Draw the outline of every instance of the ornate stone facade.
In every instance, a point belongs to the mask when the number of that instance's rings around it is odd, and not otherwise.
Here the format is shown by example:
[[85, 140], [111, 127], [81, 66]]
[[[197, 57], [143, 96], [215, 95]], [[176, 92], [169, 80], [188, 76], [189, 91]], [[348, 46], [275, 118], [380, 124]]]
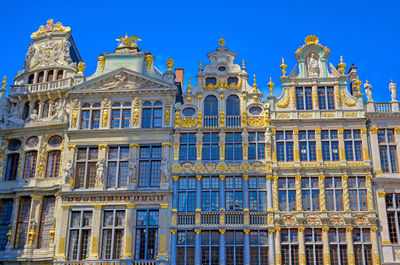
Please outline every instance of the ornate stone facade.
[[397, 203], [400, 192], [397, 186], [398, 163], [397, 154], [399, 104], [396, 99], [397, 87], [392, 81], [389, 87], [392, 103], [375, 103], [372, 99], [372, 86], [367, 81], [364, 86], [368, 100], [364, 102], [356, 67], [350, 67], [347, 75], [342, 57], [337, 67], [328, 62], [330, 51], [314, 36], [307, 36], [304, 44], [294, 53], [297, 63], [288, 75], [282, 58], [281, 96], [277, 98], [273, 95], [274, 82], [268, 82], [269, 94], [265, 100], [253, 77], [253, 83], [249, 85], [245, 62], [240, 65], [235, 63], [236, 54], [225, 47], [225, 40], [221, 39], [216, 50], [208, 54], [210, 62], [204, 65], [200, 62], [196, 81], [190, 79], [186, 90], [182, 95], [182, 69], [173, 69], [174, 63], [172, 59], [166, 61], [168, 70], [163, 73], [155, 67], [155, 55], [138, 48], [139, 37], [127, 36], [116, 39], [121, 43], [113, 53], [104, 53], [99, 56], [95, 73], [89, 77], [84, 74], [85, 66], [73, 41], [70, 28], [48, 19], [47, 24], [31, 35], [34, 42], [28, 49], [23, 70], [19, 72], [6, 97], [6, 78], [0, 93], [0, 257], [0, 261], [8, 263], [38, 263], [75, 264], [79, 263], [182, 264], [398, 264], [400, 255]]

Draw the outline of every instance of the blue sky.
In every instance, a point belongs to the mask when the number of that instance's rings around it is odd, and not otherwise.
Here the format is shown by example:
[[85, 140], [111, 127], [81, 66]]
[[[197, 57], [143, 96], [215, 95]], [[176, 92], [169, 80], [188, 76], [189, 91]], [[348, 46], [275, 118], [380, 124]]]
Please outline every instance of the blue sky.
[[248, 83], [252, 84], [252, 75], [256, 73], [258, 87], [266, 94], [268, 81], [270, 76], [279, 88], [280, 64], [283, 55], [290, 71], [295, 63], [294, 53], [298, 47], [304, 44], [304, 38], [309, 35], [317, 35], [321, 44], [330, 48], [331, 54], [329, 61], [336, 66], [342, 54], [347, 67], [354, 63], [358, 68], [361, 81], [369, 80], [373, 87], [373, 100], [378, 101], [388, 101], [390, 97], [388, 90], [388, 85], [391, 79], [400, 84], [400, 22], [399, 17], [400, 5], [399, 1], [320, 1], [144, 1], [44, 1], [15, 1], [3, 0], [0, 18], [1, 39], [0, 46], [2, 53], [0, 67], [0, 76], [7, 75], [10, 82], [22, 68], [26, 52], [31, 41], [30, 34], [35, 31], [50, 18], [72, 28], [72, 33], [86, 67], [85, 74], [89, 77], [95, 70], [97, 57], [104, 52], [112, 52], [117, 46], [115, 39], [127, 33], [135, 35], [143, 39], [139, 44], [143, 51], [149, 51], [156, 56], [156, 65], [162, 70], [166, 69], [165, 61], [169, 58], [175, 59], [175, 67], [185, 67], [185, 88], [189, 75], [196, 76], [199, 61], [208, 62], [206, 54], [214, 50], [218, 45], [218, 39], [223, 35], [226, 40], [226, 46], [237, 54], [237, 64], [245, 58], [247, 70], [250, 76]]

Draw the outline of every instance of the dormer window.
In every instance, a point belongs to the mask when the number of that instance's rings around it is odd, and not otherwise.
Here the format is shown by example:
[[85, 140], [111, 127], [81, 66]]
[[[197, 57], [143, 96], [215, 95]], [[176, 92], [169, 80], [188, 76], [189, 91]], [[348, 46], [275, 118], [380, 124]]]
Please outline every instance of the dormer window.
[[216, 85], [217, 81], [215, 77], [208, 77], [210, 78], [206, 78], [206, 86], [210, 85], [208, 84]]
[[224, 66], [220, 66], [219, 68], [218, 66], [218, 71], [222, 72], [226, 71], [226, 67]]
[[229, 77], [227, 81], [228, 85], [228, 86], [232, 84], [237, 85], [238, 83], [238, 78], [236, 77]]

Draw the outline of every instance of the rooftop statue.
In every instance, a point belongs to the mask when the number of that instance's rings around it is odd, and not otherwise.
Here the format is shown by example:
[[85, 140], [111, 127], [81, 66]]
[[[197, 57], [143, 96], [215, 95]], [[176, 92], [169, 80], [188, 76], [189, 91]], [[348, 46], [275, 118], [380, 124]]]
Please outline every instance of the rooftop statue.
[[64, 32], [69, 33], [71, 32], [71, 28], [69, 27], [64, 27], [61, 22], [57, 22], [55, 25], [53, 19], [48, 19], [47, 22], [46, 26], [41, 25], [39, 28], [39, 30], [31, 34], [31, 38], [33, 38], [42, 35], [46, 33], [57, 32]]
[[369, 83], [367, 79], [364, 85], [365, 92], [367, 97], [367, 101], [372, 101], [372, 85], [370, 84]]
[[140, 41], [141, 41], [141, 39], [135, 36], [128, 37], [127, 33], [126, 32], [125, 37], [123, 36], [115, 40], [121, 42], [119, 46], [117, 47], [137, 47], [137, 42]]
[[392, 103], [393, 101], [397, 101], [396, 96], [397, 98], [397, 84], [393, 82], [393, 81], [392, 79], [389, 85], [389, 90], [391, 94], [391, 99]]

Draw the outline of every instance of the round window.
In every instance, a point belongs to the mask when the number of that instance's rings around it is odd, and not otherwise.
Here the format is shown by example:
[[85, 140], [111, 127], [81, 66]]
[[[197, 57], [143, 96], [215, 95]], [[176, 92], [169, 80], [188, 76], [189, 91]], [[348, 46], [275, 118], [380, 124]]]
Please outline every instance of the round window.
[[33, 137], [29, 137], [26, 141], [26, 146], [30, 147], [34, 147], [37, 146], [38, 142], [39, 142], [39, 138], [36, 136], [31, 136]]
[[225, 70], [226, 72], [226, 67], [224, 66], [220, 66], [219, 68], [218, 66], [218, 71], [224, 72]]
[[250, 111], [249, 109], [250, 114], [255, 115], [259, 115], [262, 111], [263, 110], [259, 107], [252, 107], [251, 109], [250, 107]]
[[195, 109], [191, 108], [186, 108], [183, 110], [183, 114], [186, 116], [190, 116], [194, 115], [195, 111]]
[[15, 151], [19, 149], [20, 149], [21, 145], [21, 141], [17, 139], [11, 139], [8, 145], [8, 149], [11, 151]]
[[48, 141], [48, 144], [53, 147], [55, 147], [59, 146], [62, 142], [63, 138], [62, 137], [58, 135], [53, 135], [55, 136], [50, 137]]

